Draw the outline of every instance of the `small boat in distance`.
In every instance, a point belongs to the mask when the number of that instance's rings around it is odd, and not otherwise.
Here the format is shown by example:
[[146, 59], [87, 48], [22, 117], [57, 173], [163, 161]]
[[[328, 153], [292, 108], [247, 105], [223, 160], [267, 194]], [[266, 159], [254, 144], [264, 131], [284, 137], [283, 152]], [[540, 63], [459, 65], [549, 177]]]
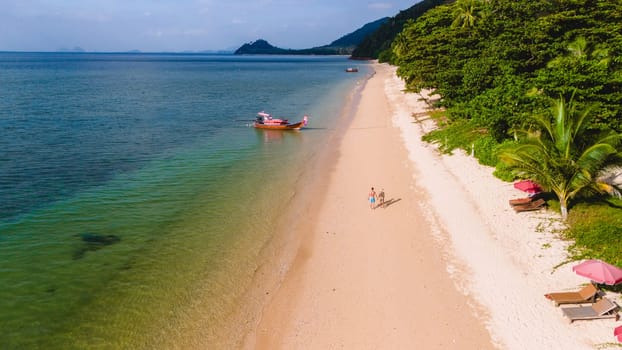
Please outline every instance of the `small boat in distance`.
[[349, 72], [358, 72], [358, 68], [354, 67], [349, 67], [344, 71]]
[[283, 130], [298, 130], [307, 125], [308, 121], [308, 117], [305, 115], [301, 121], [296, 123], [289, 123], [287, 119], [282, 119], [274, 118], [268, 113], [262, 111], [258, 113], [255, 121], [254, 122], [254, 127], [260, 129]]

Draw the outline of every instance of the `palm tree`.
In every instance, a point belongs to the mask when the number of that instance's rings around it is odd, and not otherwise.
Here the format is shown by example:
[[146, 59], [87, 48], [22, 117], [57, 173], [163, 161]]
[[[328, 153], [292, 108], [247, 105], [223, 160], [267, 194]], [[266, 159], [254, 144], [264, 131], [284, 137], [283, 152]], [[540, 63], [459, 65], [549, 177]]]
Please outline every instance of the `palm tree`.
[[589, 60], [593, 61], [595, 66], [607, 67], [611, 60], [609, 50], [597, 45], [593, 46], [584, 38], [586, 37], [579, 36], [572, 42], [567, 45], [567, 54], [559, 56], [549, 62], [547, 66], [550, 68], [563, 65], [564, 60], [576, 65], [581, 62], [584, 62]]
[[499, 158], [518, 176], [534, 180], [546, 190], [553, 192], [559, 198], [562, 219], [567, 220], [569, 202], [579, 193], [587, 193], [591, 191], [614, 194], [618, 193], [619, 182], [613, 181], [617, 178], [606, 171], [612, 165], [622, 164], [621, 150], [622, 134], [608, 134], [597, 139], [590, 138], [586, 130], [593, 116], [590, 109], [577, 112], [571, 98], [568, 104], [561, 98], [553, 108], [554, 116], [553, 120], [545, 116], [533, 117], [534, 124], [537, 128], [536, 132], [524, 131], [526, 137], [517, 144], [509, 147], [500, 153]]
[[454, 14], [455, 18], [451, 25], [452, 27], [471, 28], [475, 26], [475, 22], [480, 19], [480, 14], [481, 10], [482, 0], [457, 0], [455, 4]]

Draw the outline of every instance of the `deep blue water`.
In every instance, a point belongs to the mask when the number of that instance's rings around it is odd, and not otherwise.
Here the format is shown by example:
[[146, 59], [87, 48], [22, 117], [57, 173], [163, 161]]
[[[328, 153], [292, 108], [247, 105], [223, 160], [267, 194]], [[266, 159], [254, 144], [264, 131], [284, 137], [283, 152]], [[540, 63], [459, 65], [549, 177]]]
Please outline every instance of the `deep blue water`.
[[[296, 184], [296, 175], [329, 134], [347, 96], [366, 74], [344, 74], [344, 68], [352, 64], [344, 57], [298, 56], [233, 56], [164, 54], [0, 53], [0, 287], [0, 348], [148, 348], [164, 344], [188, 324], [189, 315], [197, 298], [204, 300], [201, 329], [204, 333], [235, 305], [256, 268], [259, 252], [273, 234], [275, 217], [261, 213], [263, 209], [287, 209], [287, 200], [276, 204], [269, 199], [285, 197]], [[247, 127], [261, 109], [294, 120], [310, 115], [310, 128], [291, 133], [268, 133]], [[283, 174], [277, 185], [258, 186], [267, 174]]]

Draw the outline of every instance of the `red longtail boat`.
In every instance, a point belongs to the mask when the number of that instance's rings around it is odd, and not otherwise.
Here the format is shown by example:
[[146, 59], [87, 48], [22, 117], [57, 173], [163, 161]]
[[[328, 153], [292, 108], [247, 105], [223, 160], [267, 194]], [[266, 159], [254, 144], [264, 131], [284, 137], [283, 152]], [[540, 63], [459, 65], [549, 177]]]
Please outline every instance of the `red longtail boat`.
[[296, 123], [289, 123], [287, 119], [274, 118], [268, 113], [262, 111], [258, 113], [255, 121], [254, 122], [254, 127], [260, 129], [283, 130], [298, 130], [307, 125], [308, 121], [308, 117], [305, 115], [301, 121]]

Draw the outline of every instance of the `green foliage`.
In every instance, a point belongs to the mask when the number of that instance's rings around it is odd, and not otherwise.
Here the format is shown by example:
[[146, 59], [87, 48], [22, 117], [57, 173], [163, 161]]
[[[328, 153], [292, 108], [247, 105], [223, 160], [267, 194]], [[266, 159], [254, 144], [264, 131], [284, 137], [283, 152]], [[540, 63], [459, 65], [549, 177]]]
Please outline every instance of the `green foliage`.
[[493, 173], [494, 176], [504, 181], [509, 182], [510, 182], [516, 179], [516, 178], [513, 172], [506, 165], [502, 163], [498, 163]]
[[435, 119], [438, 126], [440, 127], [428, 133], [422, 137], [424, 141], [437, 144], [442, 153], [450, 153], [457, 149], [461, 149], [470, 154], [473, 154], [481, 164], [491, 166], [497, 166], [499, 161], [498, 153], [504, 144], [499, 144], [486, 130], [476, 126], [473, 122], [466, 120], [460, 120], [450, 121], [445, 118], [445, 113], [437, 113], [430, 116]]
[[440, 6], [427, 12], [418, 21], [411, 21], [406, 24], [404, 30], [396, 38], [392, 45], [395, 61], [399, 66], [397, 74], [404, 79], [408, 88], [416, 90], [427, 88], [441, 89], [440, 84], [443, 82], [437, 75], [449, 68], [446, 64], [451, 62], [450, 50], [454, 50], [448, 41], [452, 19], [451, 9], [447, 6]]
[[381, 63], [388, 63], [392, 61], [393, 57], [392, 51], [388, 49], [383, 51], [378, 55], [378, 61]]
[[491, 166], [496, 166], [498, 162], [497, 151], [499, 144], [491, 136], [487, 135], [486, 136], [480, 137], [475, 140], [472, 145], [472, 151], [473, 155], [477, 158], [480, 164]]
[[581, 0], [561, 1], [459, 0], [432, 8], [417, 19], [406, 23], [403, 30], [392, 43], [393, 62], [399, 65], [398, 75], [404, 79], [409, 89], [417, 91], [424, 88], [434, 89], [442, 98], [442, 106], [446, 107], [449, 119], [471, 119], [479, 126], [487, 129], [498, 142], [512, 137], [513, 131], [524, 126], [526, 116], [544, 112], [548, 99], [562, 96], [567, 99], [574, 93], [576, 102], [579, 106], [596, 103], [595, 130], [611, 129], [622, 132], [622, 32], [618, 29], [622, 20], [622, 2]]
[[484, 2], [481, 0], [457, 0], [454, 9], [454, 20], [452, 23], [452, 27], [469, 28], [475, 27], [475, 23], [480, 20], [483, 15], [485, 11]]
[[479, 136], [477, 132], [468, 121], [460, 120], [432, 131], [422, 137], [424, 141], [437, 144], [440, 151], [444, 153], [451, 154], [456, 149], [462, 149], [466, 150], [470, 148], [473, 143]]
[[598, 258], [618, 266], [622, 266], [622, 254], [620, 254], [622, 246], [622, 210], [622, 201], [614, 199], [607, 199], [607, 201], [601, 201], [589, 203], [585, 202], [577, 204], [569, 215], [568, 219], [569, 229], [564, 233], [565, 237], [574, 241], [573, 245], [570, 248], [570, 252], [575, 259], [591, 258]]
[[[606, 127], [612, 127], [619, 130], [620, 125], [617, 117], [620, 99], [617, 92], [611, 91], [612, 86], [620, 86], [620, 78], [610, 70], [611, 58], [607, 49], [601, 45], [592, 45], [583, 37], [578, 37], [572, 42], [568, 44], [566, 53], [550, 61], [546, 68], [539, 70], [534, 80], [534, 84], [539, 87], [544, 94], [563, 96], [567, 98], [573, 95], [577, 103], [600, 103], [600, 124]], [[610, 104], [614, 101], [615, 105]]]

